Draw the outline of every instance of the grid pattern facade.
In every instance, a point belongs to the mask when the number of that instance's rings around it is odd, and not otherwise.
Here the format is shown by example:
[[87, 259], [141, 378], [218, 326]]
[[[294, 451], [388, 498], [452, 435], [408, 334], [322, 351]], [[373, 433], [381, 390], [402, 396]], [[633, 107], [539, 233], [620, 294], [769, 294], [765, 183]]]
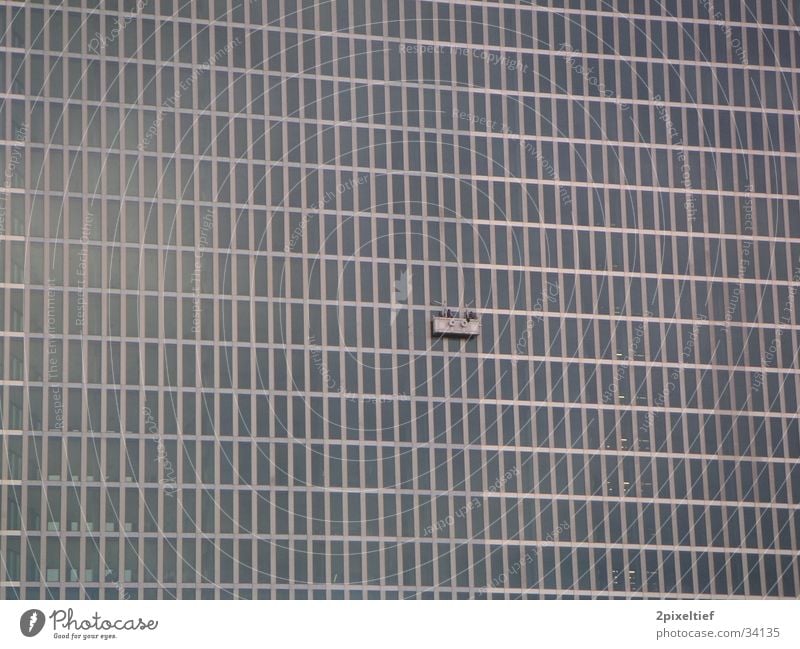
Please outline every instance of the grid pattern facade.
[[[551, 0], [547, 2], [310, 0], [7, 1], [0, 5], [0, 196], [0, 598], [485, 598], [796, 597], [800, 592], [800, 428], [797, 421], [800, 254], [797, 104], [800, 64], [796, 1]], [[482, 333], [471, 341], [434, 339], [429, 328], [439, 304], [478, 312]]]

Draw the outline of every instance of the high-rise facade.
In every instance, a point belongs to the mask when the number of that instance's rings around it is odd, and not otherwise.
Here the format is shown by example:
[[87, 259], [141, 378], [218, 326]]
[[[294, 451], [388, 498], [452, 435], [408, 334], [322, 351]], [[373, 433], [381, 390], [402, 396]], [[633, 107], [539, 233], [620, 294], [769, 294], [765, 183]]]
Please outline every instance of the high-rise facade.
[[[797, 3], [780, 0], [551, 0], [543, 2], [311, 0], [44, 0], [0, 4], [2, 218], [0, 222], [0, 458], [0, 598], [317, 598], [796, 597], [800, 592], [800, 429], [797, 418], [800, 255], [797, 106], [800, 60]], [[434, 336], [431, 321], [447, 308], [479, 319], [478, 336]]]

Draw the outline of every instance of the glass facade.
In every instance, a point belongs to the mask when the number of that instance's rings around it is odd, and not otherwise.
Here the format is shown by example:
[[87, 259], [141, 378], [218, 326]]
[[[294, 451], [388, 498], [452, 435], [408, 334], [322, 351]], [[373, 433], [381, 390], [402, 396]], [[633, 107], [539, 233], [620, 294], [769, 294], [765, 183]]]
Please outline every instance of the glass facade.
[[[552, 0], [539, 2], [334, 0], [84, 0], [8, 2], [0, 4], [0, 331], [0, 598], [487, 598], [796, 597], [800, 592], [800, 427], [797, 420], [800, 257], [797, 106], [800, 60], [796, 1]], [[441, 306], [477, 312], [482, 333], [468, 340], [433, 337], [430, 322]]]

